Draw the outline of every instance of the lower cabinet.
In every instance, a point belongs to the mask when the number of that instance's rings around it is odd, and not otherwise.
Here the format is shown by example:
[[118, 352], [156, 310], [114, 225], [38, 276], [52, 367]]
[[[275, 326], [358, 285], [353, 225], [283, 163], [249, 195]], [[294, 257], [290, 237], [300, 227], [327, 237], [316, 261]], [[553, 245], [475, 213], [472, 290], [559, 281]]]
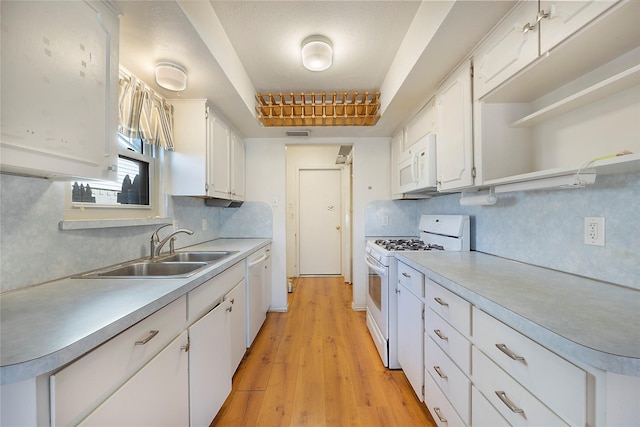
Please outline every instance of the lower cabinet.
[[423, 350], [424, 322], [423, 318], [424, 314], [424, 275], [402, 263], [398, 263], [398, 340], [398, 360], [401, 367], [419, 399], [423, 402], [424, 394], [424, 380], [423, 376], [424, 366]]
[[231, 374], [235, 372], [243, 358], [247, 348], [246, 344], [247, 318], [246, 301], [247, 299], [246, 284], [245, 280], [241, 280], [223, 299], [229, 304], [230, 330], [230, 360], [229, 364]]
[[[190, 405], [190, 426], [209, 426], [212, 421], [231, 391], [232, 373], [230, 368], [231, 316], [231, 303], [227, 301], [217, 306], [199, 320], [189, 327], [189, 383]], [[178, 425], [188, 425], [183, 423]]]
[[189, 415], [188, 372], [188, 334], [186, 330], [172, 342], [120, 388], [92, 413], [78, 425], [82, 426], [168, 426], [188, 425]]

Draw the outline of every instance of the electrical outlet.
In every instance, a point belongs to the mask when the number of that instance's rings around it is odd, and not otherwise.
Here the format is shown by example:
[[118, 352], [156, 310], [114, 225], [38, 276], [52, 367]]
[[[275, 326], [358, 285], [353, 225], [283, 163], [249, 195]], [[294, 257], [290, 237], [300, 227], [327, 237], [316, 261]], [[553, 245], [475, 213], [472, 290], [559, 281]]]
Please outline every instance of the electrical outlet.
[[584, 217], [584, 243], [588, 245], [605, 246], [605, 217]]
[[202, 221], [202, 231], [207, 231], [208, 229], [208, 222], [206, 218], [203, 218]]
[[388, 226], [389, 222], [389, 218], [388, 215], [383, 215], [381, 221], [381, 225], [384, 226]]

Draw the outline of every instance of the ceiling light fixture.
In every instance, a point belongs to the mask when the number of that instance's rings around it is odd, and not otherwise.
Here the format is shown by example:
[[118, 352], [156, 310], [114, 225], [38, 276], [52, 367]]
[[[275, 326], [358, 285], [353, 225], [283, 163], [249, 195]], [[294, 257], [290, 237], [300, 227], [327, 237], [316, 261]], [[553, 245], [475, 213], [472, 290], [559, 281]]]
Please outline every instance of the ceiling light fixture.
[[304, 67], [311, 71], [323, 71], [329, 68], [332, 64], [332, 44], [329, 38], [319, 35], [313, 35], [304, 39], [302, 43], [302, 60]]
[[187, 79], [186, 70], [182, 67], [176, 64], [168, 62], [161, 62], [156, 65], [155, 73], [156, 81], [158, 85], [165, 89], [178, 92], [183, 91], [187, 85]]

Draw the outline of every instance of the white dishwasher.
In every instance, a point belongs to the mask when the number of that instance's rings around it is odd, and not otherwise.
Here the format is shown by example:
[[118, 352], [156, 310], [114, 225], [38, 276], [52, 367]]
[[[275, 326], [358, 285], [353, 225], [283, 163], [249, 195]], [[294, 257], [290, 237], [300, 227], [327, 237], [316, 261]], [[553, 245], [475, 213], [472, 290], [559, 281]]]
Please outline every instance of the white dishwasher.
[[270, 245], [259, 250], [247, 258], [247, 272], [246, 276], [247, 280], [246, 284], [247, 288], [247, 340], [246, 345], [248, 349], [251, 346], [263, 323], [270, 305]]

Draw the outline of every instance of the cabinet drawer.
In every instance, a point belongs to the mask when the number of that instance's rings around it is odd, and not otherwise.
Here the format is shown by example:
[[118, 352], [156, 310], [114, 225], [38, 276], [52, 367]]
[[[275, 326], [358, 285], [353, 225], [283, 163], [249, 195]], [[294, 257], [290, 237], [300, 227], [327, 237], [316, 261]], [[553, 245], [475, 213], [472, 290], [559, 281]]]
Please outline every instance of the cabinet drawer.
[[461, 333], [467, 337], [471, 335], [471, 306], [467, 301], [446, 289], [429, 278], [426, 282], [426, 293], [427, 297], [426, 301], [428, 305], [436, 313], [456, 328]]
[[229, 292], [235, 285], [244, 280], [245, 274], [245, 262], [241, 261], [216, 276], [188, 293], [188, 324], [191, 324], [209, 311], [217, 304], [221, 301], [225, 294]]
[[473, 367], [472, 368], [474, 384], [478, 389], [512, 426], [567, 426], [562, 420], [521, 385], [512, 378], [474, 346], [472, 352]]
[[400, 262], [398, 264], [398, 281], [415, 295], [423, 299], [425, 294], [424, 291], [424, 274]]
[[475, 386], [471, 386], [472, 413], [473, 427], [509, 427], [509, 423], [501, 415], [477, 389]]
[[450, 403], [438, 387], [430, 374], [425, 374], [425, 403], [438, 427], [465, 427], [465, 424], [458, 415]]
[[425, 324], [425, 329], [428, 336], [455, 362], [462, 371], [469, 375], [471, 366], [470, 357], [471, 359], [471, 345], [467, 338], [462, 335], [429, 308], [425, 310], [426, 315]]
[[517, 332], [501, 322], [478, 309], [474, 308], [473, 312], [474, 332], [474, 343], [490, 358], [569, 423], [573, 425], [586, 425], [586, 373], [582, 370], [559, 356]]
[[152, 315], [144, 319], [50, 377], [50, 391], [52, 399], [51, 411], [52, 425], [67, 425], [90, 407], [94, 406], [117, 388], [184, 330], [186, 313], [186, 297], [183, 296]]
[[425, 370], [431, 375], [433, 379], [451, 403], [464, 423], [470, 425], [470, 381], [467, 377], [453, 362], [430, 338], [426, 338], [425, 343]]

